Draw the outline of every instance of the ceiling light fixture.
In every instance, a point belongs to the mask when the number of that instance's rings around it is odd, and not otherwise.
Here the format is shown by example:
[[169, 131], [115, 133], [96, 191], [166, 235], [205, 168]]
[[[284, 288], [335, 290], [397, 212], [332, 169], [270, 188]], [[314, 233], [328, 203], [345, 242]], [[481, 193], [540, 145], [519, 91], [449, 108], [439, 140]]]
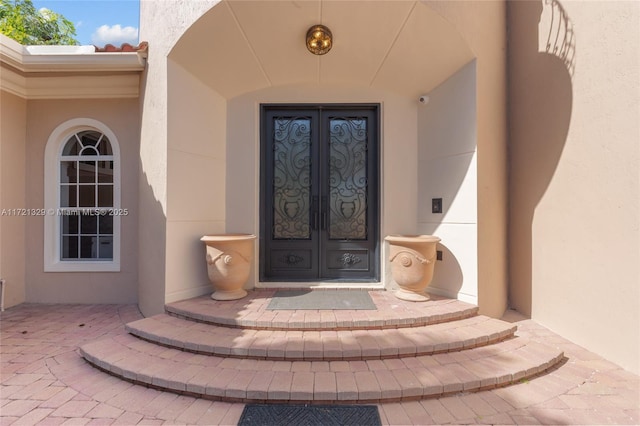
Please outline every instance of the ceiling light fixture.
[[308, 50], [315, 55], [323, 55], [330, 51], [333, 43], [331, 30], [323, 25], [315, 25], [310, 27], [306, 35], [306, 45]]

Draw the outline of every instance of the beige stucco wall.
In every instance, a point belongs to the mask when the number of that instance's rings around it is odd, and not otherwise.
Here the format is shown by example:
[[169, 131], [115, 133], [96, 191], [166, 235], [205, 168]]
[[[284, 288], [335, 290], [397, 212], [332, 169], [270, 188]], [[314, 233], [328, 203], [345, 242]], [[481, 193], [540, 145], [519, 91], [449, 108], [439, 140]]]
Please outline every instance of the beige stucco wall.
[[507, 306], [507, 276], [508, 272], [507, 229], [508, 214], [507, 178], [507, 116], [506, 31], [506, 3], [502, 1], [427, 1], [423, 2], [439, 13], [452, 24], [468, 44], [476, 58], [477, 160], [477, 181], [478, 249], [478, 301], [481, 313], [500, 318]]
[[25, 283], [25, 234], [26, 216], [16, 215], [20, 213], [13, 211], [5, 211], [5, 209], [23, 209], [28, 207], [25, 198], [25, 171], [26, 151], [25, 147], [26, 133], [27, 101], [4, 91], [0, 91], [0, 213], [0, 277], [6, 280], [5, 296], [4, 304], [6, 308], [16, 305], [25, 301], [26, 292]]
[[225, 233], [225, 188], [227, 164], [226, 157], [226, 132], [227, 125], [226, 100], [169, 59], [168, 64], [168, 127], [167, 180], [167, 245], [165, 269], [167, 302], [185, 299], [211, 291], [206, 269], [204, 244], [199, 240], [204, 234]]
[[[427, 104], [418, 106], [418, 221], [419, 233], [439, 236], [441, 240], [439, 247], [443, 254], [441, 261], [437, 262], [430, 290], [441, 295], [460, 299], [470, 303], [478, 304], [478, 260], [477, 157], [476, 62], [472, 61], [431, 92]], [[442, 198], [443, 213], [432, 213], [432, 198]]]
[[82, 100], [30, 100], [27, 104], [26, 137], [26, 161], [25, 173], [26, 205], [31, 208], [44, 208], [44, 156], [46, 143], [53, 130], [62, 123], [71, 119], [88, 118], [102, 122], [113, 131], [119, 143], [121, 158], [121, 208], [128, 208], [129, 214], [121, 217], [121, 272], [79, 272], [65, 273], [43, 272], [44, 218], [40, 216], [26, 218], [26, 243], [29, 249], [26, 255], [26, 301], [42, 303], [129, 303], [137, 302], [137, 285], [138, 235], [136, 231], [138, 220], [138, 190], [137, 186], [139, 137], [138, 99], [107, 100], [103, 99]]
[[141, 119], [139, 165], [139, 199], [138, 203], [140, 219], [138, 226], [139, 238], [138, 252], [145, 254], [139, 257], [138, 296], [140, 309], [146, 316], [162, 312], [164, 308], [166, 275], [167, 239], [168, 141], [168, 57], [171, 50], [185, 30], [217, 1], [189, 1], [164, 2], [141, 1], [141, 11], [140, 40], [151, 40], [147, 62], [147, 67], [143, 76], [141, 91]]
[[[639, 231], [640, 217], [640, 121], [640, 2], [607, 2], [565, 1], [553, 3], [532, 1], [509, 3], [511, 107], [511, 239], [511, 304], [543, 325], [636, 373], [640, 371], [640, 237]], [[555, 34], [557, 22], [562, 22], [558, 39], [547, 40], [551, 28]]]

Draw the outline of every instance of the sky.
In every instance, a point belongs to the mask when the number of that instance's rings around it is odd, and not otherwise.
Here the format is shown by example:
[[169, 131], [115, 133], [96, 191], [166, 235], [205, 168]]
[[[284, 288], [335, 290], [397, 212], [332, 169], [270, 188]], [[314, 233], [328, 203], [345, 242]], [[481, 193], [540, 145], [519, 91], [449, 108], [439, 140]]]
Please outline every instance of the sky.
[[101, 47], [107, 44], [112, 44], [119, 47], [122, 43], [138, 44], [139, 15], [139, 0], [32, 0], [36, 9], [46, 8], [62, 15], [72, 22], [76, 29], [76, 38], [81, 45], [91, 44]]

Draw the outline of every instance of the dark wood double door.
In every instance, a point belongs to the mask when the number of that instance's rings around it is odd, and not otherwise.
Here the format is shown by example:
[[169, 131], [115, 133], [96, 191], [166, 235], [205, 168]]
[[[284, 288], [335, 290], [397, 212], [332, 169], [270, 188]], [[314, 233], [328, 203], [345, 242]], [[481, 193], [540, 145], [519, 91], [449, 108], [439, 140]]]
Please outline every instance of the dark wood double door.
[[319, 281], [332, 280], [355, 281], [378, 281], [379, 275], [379, 105], [263, 105], [261, 109], [261, 176], [260, 275], [262, 281]]

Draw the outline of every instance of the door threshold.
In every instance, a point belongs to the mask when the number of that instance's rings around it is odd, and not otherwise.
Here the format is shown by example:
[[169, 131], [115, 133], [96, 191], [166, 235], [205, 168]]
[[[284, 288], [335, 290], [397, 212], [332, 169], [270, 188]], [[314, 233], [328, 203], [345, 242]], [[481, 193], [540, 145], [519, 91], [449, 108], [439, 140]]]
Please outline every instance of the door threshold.
[[280, 281], [270, 281], [268, 282], [257, 282], [255, 288], [258, 289], [358, 289], [381, 290], [386, 290], [383, 282], [363, 282], [341, 281], [304, 282]]

